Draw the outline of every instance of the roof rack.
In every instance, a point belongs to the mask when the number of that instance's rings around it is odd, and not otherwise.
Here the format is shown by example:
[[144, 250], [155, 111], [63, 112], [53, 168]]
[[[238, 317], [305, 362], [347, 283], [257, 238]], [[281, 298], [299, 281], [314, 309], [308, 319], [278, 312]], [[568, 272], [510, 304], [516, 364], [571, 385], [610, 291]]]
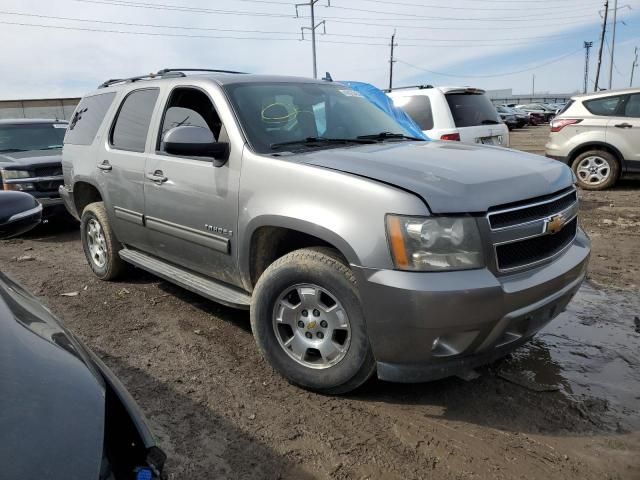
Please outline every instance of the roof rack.
[[409, 89], [417, 88], [418, 89], [427, 89], [434, 88], [433, 85], [428, 84], [426, 85], [414, 85], [408, 86], [396, 87], [384, 90], [385, 92], [389, 92], [394, 90]]
[[156, 73], [151, 73], [146, 75], [117, 79], [109, 79], [98, 86], [99, 89], [104, 88], [121, 83], [130, 83], [142, 80], [150, 80], [158, 78], [184, 77], [186, 76], [184, 72], [207, 72], [218, 73], [239, 74], [243, 74], [246, 72], [240, 72], [227, 70], [191, 68], [181, 69], [167, 68], [160, 70]]

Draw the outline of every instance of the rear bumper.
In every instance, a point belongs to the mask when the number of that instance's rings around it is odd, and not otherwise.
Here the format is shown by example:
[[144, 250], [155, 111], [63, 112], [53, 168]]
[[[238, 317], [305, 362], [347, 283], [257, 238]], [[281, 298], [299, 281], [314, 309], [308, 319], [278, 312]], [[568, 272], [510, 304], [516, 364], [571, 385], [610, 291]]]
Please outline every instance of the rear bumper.
[[487, 269], [444, 273], [405, 272], [390, 270], [376, 270], [354, 267], [358, 280], [371, 345], [377, 361], [379, 378], [390, 381], [409, 382], [433, 380], [493, 361], [523, 344], [563, 310], [577, 291], [585, 277], [590, 251], [590, 240], [580, 230], [572, 246], [552, 262], [541, 267], [517, 274], [497, 277]]
[[65, 185], [59, 186], [59, 194], [65, 207], [69, 214], [70, 214], [79, 221], [80, 219], [73, 200], [73, 190]]

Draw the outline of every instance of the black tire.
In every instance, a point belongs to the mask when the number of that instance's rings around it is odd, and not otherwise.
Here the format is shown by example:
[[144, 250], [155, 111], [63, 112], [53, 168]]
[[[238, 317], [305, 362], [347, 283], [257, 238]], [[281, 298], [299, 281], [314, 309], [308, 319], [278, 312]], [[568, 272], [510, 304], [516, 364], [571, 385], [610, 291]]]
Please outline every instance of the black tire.
[[[125, 262], [119, 257], [118, 252], [122, 249], [122, 245], [117, 240], [111, 228], [103, 202], [95, 202], [86, 206], [82, 213], [80, 226], [82, 246], [89, 265], [96, 276], [102, 280], [114, 280], [123, 272], [126, 266]], [[101, 226], [105, 246], [104, 249], [104, 265], [99, 265], [90, 252], [89, 241], [87, 231], [88, 226], [93, 219]]]
[[[578, 185], [585, 190], [603, 190], [613, 187], [617, 181], [620, 175], [620, 164], [617, 158], [612, 154], [604, 150], [594, 149], [582, 153], [573, 160], [571, 167], [575, 174], [578, 180]], [[586, 181], [581, 175], [579, 171], [580, 163], [590, 157], [598, 157], [608, 164], [609, 174], [605, 181], [601, 183], [593, 184]]]
[[[365, 322], [353, 273], [343, 261], [335, 250], [319, 247], [297, 250], [282, 257], [269, 266], [259, 279], [253, 293], [251, 308], [251, 322], [252, 330], [261, 353], [274, 369], [290, 382], [303, 388], [327, 394], [342, 394], [353, 390], [365, 383], [375, 373], [375, 362], [366, 331]], [[336, 364], [320, 369], [311, 368], [295, 361], [279, 343], [273, 325], [273, 319], [276, 301], [288, 289], [302, 283], [314, 284], [330, 292], [342, 305], [348, 317], [351, 330], [350, 344], [344, 357]]]

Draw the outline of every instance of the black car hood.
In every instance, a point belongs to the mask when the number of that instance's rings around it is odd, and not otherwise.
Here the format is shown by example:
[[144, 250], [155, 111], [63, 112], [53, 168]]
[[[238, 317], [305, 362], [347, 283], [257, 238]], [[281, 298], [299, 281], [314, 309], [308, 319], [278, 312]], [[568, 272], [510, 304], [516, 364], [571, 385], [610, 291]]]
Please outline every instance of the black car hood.
[[0, 152], [0, 167], [7, 168], [14, 168], [18, 167], [59, 164], [61, 163], [62, 159], [61, 149], [54, 149], [50, 150], [41, 150], [14, 152]]
[[291, 159], [311, 165], [332, 169], [373, 179], [413, 192], [425, 201], [433, 213], [466, 213], [485, 212], [491, 207], [549, 194], [570, 186], [574, 183], [571, 170], [560, 162], [535, 155], [499, 147], [467, 145], [456, 142], [431, 141], [427, 142], [390, 142], [346, 148], [320, 150], [296, 155]]
[[98, 479], [102, 458], [105, 404], [105, 380], [92, 364], [86, 352], [76, 341], [37, 300], [9, 278], [0, 273], [0, 462], [3, 478], [77, 479], [81, 480]]

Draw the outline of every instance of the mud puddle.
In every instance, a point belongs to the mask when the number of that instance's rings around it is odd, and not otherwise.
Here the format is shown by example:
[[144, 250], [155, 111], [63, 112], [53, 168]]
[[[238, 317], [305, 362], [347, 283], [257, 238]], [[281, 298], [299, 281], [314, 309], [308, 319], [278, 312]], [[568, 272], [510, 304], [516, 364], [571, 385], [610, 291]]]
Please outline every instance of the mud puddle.
[[515, 352], [511, 358], [500, 364], [498, 375], [533, 391], [561, 391], [573, 400], [579, 412], [593, 423], [620, 430], [637, 429], [640, 425], [640, 300], [636, 292], [604, 291], [585, 284], [565, 311], [543, 330], [534, 341]]

